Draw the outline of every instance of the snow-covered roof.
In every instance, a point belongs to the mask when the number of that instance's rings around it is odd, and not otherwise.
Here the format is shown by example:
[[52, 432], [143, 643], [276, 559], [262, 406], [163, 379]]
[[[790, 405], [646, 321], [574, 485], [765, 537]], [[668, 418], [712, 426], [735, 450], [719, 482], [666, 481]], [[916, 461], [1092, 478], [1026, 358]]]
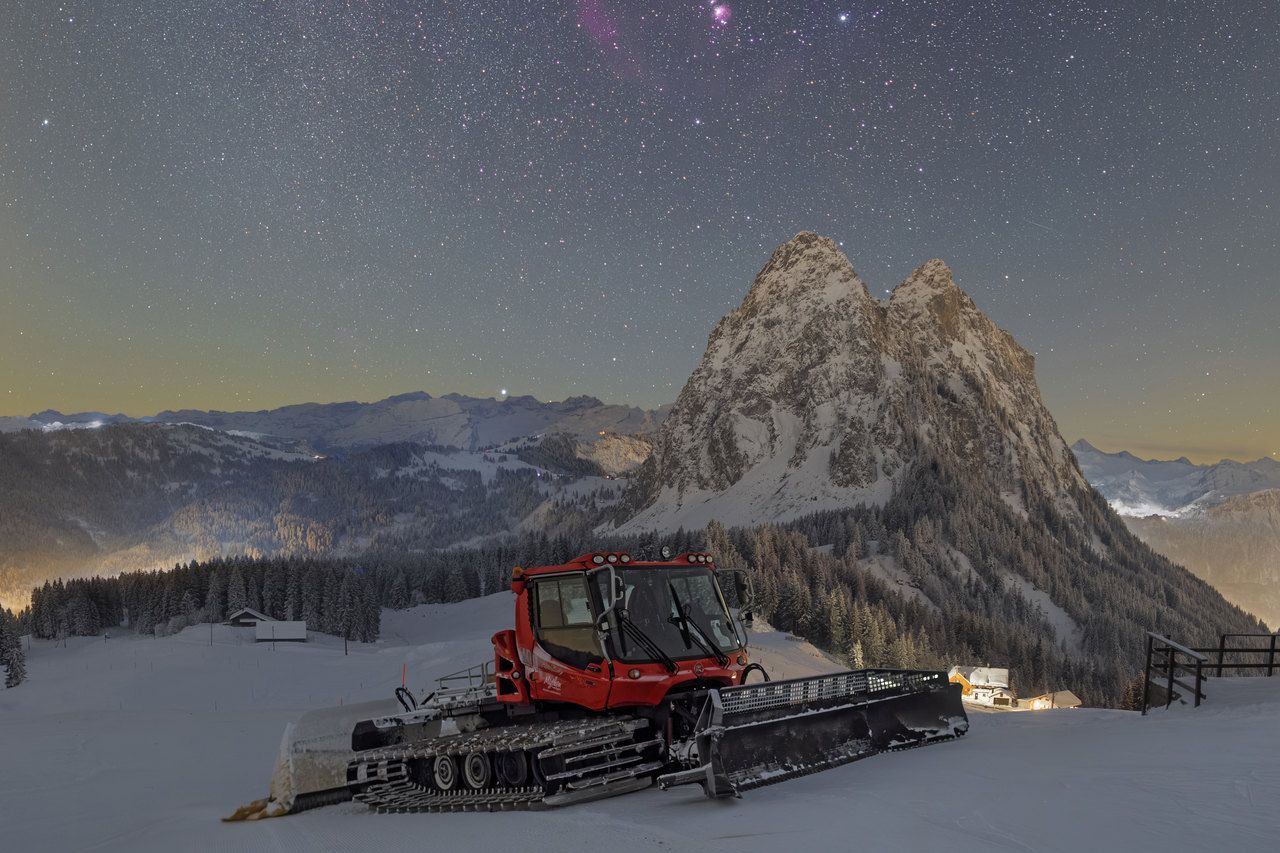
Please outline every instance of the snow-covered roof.
[[972, 667], [954, 666], [949, 672], [949, 676], [959, 674], [974, 687], [992, 687], [1007, 688], [1009, 684], [1009, 672], [1008, 668], [982, 667]]
[[256, 619], [259, 621], [275, 621], [270, 617], [250, 607], [243, 607], [228, 616], [227, 622], [234, 621], [244, 616], [248, 616]]
[[1074, 708], [1082, 706], [1082, 700], [1070, 690], [1061, 690], [1033, 697], [1025, 702], [1029, 703], [1034, 703], [1040, 700], [1047, 702], [1049, 707], [1058, 708]]

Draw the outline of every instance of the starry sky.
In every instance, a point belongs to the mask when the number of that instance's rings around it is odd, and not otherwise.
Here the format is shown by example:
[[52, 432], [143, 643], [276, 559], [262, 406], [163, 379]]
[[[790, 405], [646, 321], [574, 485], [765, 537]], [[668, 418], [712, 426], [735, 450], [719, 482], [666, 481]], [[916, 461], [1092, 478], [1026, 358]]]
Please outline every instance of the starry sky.
[[1067, 438], [1159, 456], [1255, 458], [1280, 453], [1280, 61], [1280, 5], [1272, 0], [1169, 2], [853, 2], [531, 0], [190, 0], [89, 2], [9, 0], [0, 6], [0, 412], [21, 415], [48, 407], [148, 414], [164, 408], [264, 408], [298, 401], [369, 400], [410, 390], [559, 399], [575, 393], [651, 406], [675, 399], [720, 315], [734, 307], [775, 245], [806, 229], [837, 238], [861, 275], [880, 296], [927, 258], [943, 257], [978, 304], [1036, 355], [1041, 387]]

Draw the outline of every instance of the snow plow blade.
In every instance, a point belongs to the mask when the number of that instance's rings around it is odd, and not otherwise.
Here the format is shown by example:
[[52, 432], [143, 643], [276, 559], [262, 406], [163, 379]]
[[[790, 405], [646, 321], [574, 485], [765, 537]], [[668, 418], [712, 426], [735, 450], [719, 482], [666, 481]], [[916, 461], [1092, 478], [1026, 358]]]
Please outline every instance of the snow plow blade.
[[267, 797], [244, 805], [222, 820], [229, 822], [256, 820], [290, 814], [352, 799], [352, 792], [347, 785], [347, 767], [354, 757], [353, 736], [360, 723], [387, 715], [398, 707], [392, 699], [310, 711], [286, 727], [276, 761]]
[[969, 726], [961, 701], [959, 685], [950, 683], [944, 673], [906, 670], [859, 670], [814, 677], [710, 690], [699, 715], [695, 735], [699, 766], [658, 777], [661, 788], [698, 782], [709, 798], [736, 796], [746, 790], [841, 765], [877, 753], [961, 736]]

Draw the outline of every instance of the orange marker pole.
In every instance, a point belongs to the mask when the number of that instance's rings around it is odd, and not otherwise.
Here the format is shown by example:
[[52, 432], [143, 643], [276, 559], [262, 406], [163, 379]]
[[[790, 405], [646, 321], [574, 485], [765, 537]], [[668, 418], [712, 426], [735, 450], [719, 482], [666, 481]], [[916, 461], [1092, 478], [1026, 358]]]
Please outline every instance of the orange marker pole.
[[407, 687], [407, 661], [402, 664], [402, 687]]

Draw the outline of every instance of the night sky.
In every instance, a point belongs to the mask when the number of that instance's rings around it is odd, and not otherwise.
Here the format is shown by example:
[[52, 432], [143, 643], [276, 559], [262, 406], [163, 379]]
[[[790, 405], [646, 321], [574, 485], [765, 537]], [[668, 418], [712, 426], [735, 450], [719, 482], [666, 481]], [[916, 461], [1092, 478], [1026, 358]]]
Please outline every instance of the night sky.
[[1169, 2], [622, 2], [153, 0], [149, 3], [6, 0], [0, 17], [0, 413], [25, 414], [47, 407], [150, 413], [165, 408], [261, 408], [308, 400], [372, 399], [409, 390], [559, 398], [580, 393], [649, 406], [672, 400], [696, 363], [714, 321], [737, 304], [773, 247], [803, 229], [834, 236], [879, 296], [927, 258], [944, 257], [977, 303], [1037, 355], [1041, 387], [1067, 438], [1163, 456], [1254, 458], [1280, 452], [1280, 5], [1272, 0]]

